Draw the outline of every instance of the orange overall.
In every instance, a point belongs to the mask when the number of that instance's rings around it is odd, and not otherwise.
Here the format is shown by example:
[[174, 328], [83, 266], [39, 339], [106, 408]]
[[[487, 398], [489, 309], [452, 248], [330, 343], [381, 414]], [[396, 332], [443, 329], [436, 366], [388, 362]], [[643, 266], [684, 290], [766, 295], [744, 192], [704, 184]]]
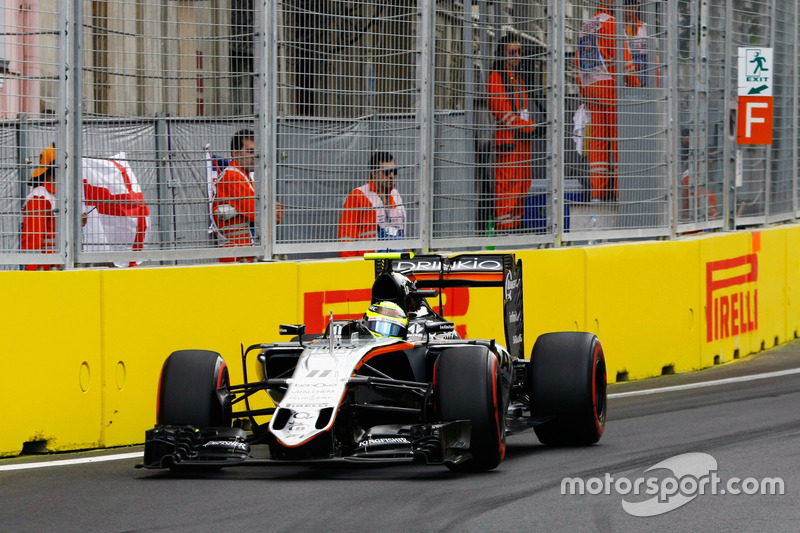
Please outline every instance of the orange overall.
[[[405, 237], [406, 212], [399, 192], [394, 187], [386, 198], [381, 198], [374, 184], [370, 182], [352, 191], [347, 197], [339, 220], [338, 233], [339, 241], [353, 241], [361, 239], [389, 239]], [[340, 257], [364, 256], [365, 251], [341, 251]]]
[[[592, 199], [616, 200], [618, 196], [617, 86], [615, 77], [616, 47], [616, 23], [614, 18], [606, 9], [601, 9], [588, 21], [582, 26], [576, 60], [579, 74], [578, 79], [580, 93], [591, 115], [591, 134], [587, 144], [590, 183]], [[623, 39], [619, 41], [623, 43], [624, 55], [624, 65], [627, 86], [638, 87], [640, 82], [634, 74], [635, 68], [631, 55]]]
[[[56, 247], [56, 223], [55, 210], [56, 206], [55, 193], [55, 186], [51, 183], [47, 182], [34, 188], [27, 198], [23, 210], [23, 219], [21, 241], [21, 250], [36, 251], [44, 253], [55, 253]], [[25, 265], [24, 270], [50, 270], [58, 267], [54, 265], [34, 265]]]
[[[215, 223], [223, 240], [222, 247], [251, 246], [255, 243], [250, 229], [255, 222], [255, 188], [251, 177], [247, 174], [232, 161], [217, 183], [215, 196], [212, 208]], [[237, 259], [250, 262], [254, 261], [256, 257], [245, 257]], [[238, 260], [233, 258], [222, 258], [220, 262], [232, 262]]]
[[527, 119], [528, 100], [524, 84], [518, 73], [505, 71], [508, 83], [504, 83], [503, 74], [493, 70], [488, 79], [489, 107], [497, 122], [495, 137], [496, 163], [495, 170], [495, 227], [499, 230], [511, 230], [521, 227], [525, 198], [531, 184], [531, 142], [520, 135], [531, 132], [534, 125], [533, 121]]

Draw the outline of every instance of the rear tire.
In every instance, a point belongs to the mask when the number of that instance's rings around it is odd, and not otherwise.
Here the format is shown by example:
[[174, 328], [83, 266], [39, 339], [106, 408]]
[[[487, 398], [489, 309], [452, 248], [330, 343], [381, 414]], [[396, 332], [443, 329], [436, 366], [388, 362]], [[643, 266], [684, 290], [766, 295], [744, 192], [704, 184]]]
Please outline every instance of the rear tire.
[[190, 425], [198, 428], [207, 427], [230, 427], [232, 410], [228, 387], [230, 383], [227, 365], [221, 356], [216, 352], [201, 350], [180, 350], [172, 353], [165, 362], [162, 368], [159, 390], [157, 421], [161, 425]]
[[583, 332], [558, 332], [542, 335], [537, 340], [532, 350], [529, 381], [532, 404], [532, 416], [552, 418], [534, 428], [537, 436], [542, 444], [551, 445], [580, 446], [593, 444], [599, 441], [604, 431], [607, 405], [607, 382], [605, 361], [602, 346], [595, 335]]
[[471, 423], [471, 430], [469, 451], [472, 457], [468, 460], [458, 464], [446, 463], [448, 468], [455, 471], [484, 471], [496, 468], [503, 459], [505, 452], [505, 411], [502, 400], [498, 360], [485, 346], [467, 346], [444, 350], [436, 360], [434, 374], [434, 404], [438, 418], [442, 421], [452, 421], [468, 419]]

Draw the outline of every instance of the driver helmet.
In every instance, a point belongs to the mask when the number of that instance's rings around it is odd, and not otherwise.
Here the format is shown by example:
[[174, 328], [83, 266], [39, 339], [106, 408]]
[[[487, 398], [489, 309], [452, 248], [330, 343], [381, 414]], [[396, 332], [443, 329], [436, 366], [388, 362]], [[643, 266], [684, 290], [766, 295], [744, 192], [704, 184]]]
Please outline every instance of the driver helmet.
[[406, 336], [408, 325], [408, 319], [405, 313], [400, 306], [392, 302], [386, 301], [381, 301], [370, 306], [364, 317], [368, 329], [374, 334], [379, 337], [386, 337], [402, 339]]

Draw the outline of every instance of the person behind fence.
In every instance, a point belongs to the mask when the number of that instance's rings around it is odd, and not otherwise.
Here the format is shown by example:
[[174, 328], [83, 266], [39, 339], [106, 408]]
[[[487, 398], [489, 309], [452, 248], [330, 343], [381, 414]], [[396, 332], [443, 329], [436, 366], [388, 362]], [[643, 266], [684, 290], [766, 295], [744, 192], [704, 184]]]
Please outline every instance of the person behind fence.
[[[256, 194], [253, 176], [256, 157], [254, 131], [247, 129], [242, 129], [231, 138], [231, 161], [216, 184], [216, 191], [212, 203], [212, 215], [223, 247], [254, 246], [254, 239], [256, 215]], [[256, 257], [234, 257], [232, 258], [221, 258], [219, 262], [254, 262]], [[277, 222], [280, 223], [282, 218], [282, 209], [278, 203]]]
[[[594, 16], [583, 24], [580, 31], [576, 62], [580, 94], [591, 116], [591, 134], [587, 144], [591, 201], [616, 201], [618, 197], [618, 177], [617, 104], [618, 97], [616, 79], [617, 45], [615, 17], [608, 11], [614, 7], [614, 0], [598, 0], [598, 10]], [[620, 39], [623, 51], [623, 66], [625, 73], [625, 83], [631, 87], [638, 87], [639, 83], [629, 49], [624, 39]]]
[[[397, 167], [392, 155], [384, 151], [373, 151], [369, 161], [369, 177], [367, 183], [351, 191], [345, 201], [339, 221], [338, 236], [340, 241], [352, 241], [364, 239], [393, 240], [405, 238], [406, 212], [401, 195], [395, 186]], [[363, 256], [364, 251], [345, 251], [338, 254], [342, 257]]]
[[[717, 197], [707, 185], [702, 183], [697, 177], [693, 175], [691, 168], [686, 168], [683, 173], [679, 188], [680, 194], [680, 202], [678, 212], [678, 219], [682, 222], [698, 222], [715, 220], [719, 217]], [[713, 170], [715, 157], [711, 156], [708, 160], [707, 164], [709, 171]]]
[[627, 44], [638, 80], [641, 87], [647, 87], [651, 85], [648, 77], [649, 73], [648, 54], [648, 37], [646, 24], [639, 18], [640, 0], [624, 0], [624, 25]]
[[495, 193], [494, 226], [498, 231], [518, 229], [522, 224], [523, 208], [526, 196], [531, 184], [531, 136], [536, 123], [530, 119], [528, 97], [525, 85], [520, 73], [522, 48], [520, 40], [512, 35], [507, 35], [500, 39], [496, 53], [497, 59], [488, 80], [489, 107], [496, 121], [495, 138], [496, 159], [495, 164]]
[[[31, 174], [30, 183], [34, 188], [28, 195], [23, 206], [23, 218], [21, 234], [21, 249], [25, 251], [47, 253], [56, 253], [56, 211], [57, 207], [55, 182], [56, 172], [56, 149], [52, 145], [45, 148], [40, 154], [39, 165]], [[30, 264], [24, 266], [24, 270], [32, 271], [57, 269], [58, 265], [42, 265]]]

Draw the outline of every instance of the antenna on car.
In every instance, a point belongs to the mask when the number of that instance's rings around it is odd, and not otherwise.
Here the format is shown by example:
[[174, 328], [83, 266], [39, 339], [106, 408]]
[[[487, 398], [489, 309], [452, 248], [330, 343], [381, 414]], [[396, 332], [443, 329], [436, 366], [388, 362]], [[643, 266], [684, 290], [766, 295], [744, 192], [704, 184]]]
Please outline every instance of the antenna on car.
[[333, 355], [334, 347], [334, 342], [333, 337], [334, 339], [333, 316], [333, 312], [334, 311], [330, 310], [328, 332], [329, 330], [329, 347], [331, 355]]
[[363, 254], [364, 259], [375, 261], [376, 269], [375, 268], [376, 274], [383, 272], [391, 273], [393, 270], [392, 260], [406, 260], [413, 259], [415, 253], [411, 252], [371, 252]]

